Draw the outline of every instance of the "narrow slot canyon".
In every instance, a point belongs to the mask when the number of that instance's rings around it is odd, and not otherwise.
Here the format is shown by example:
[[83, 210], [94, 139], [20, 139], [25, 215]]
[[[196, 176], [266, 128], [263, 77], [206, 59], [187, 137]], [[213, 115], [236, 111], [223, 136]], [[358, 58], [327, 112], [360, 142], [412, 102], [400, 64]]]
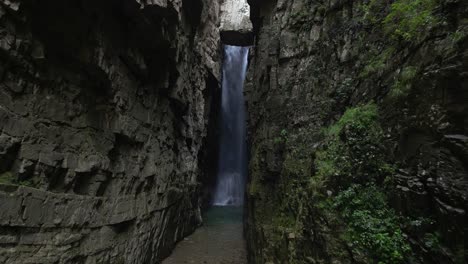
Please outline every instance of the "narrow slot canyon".
[[248, 152], [247, 148], [244, 85], [247, 72], [249, 51], [253, 42], [253, 29], [249, 18], [250, 14], [250, 9], [247, 3], [242, 1], [225, 1], [221, 8], [221, 22], [220, 31], [223, 52], [222, 61], [221, 92], [213, 99], [220, 103], [213, 110], [211, 122], [216, 124], [209, 127], [211, 154], [205, 158], [216, 165], [207, 170], [211, 183], [206, 183], [207, 202], [202, 215], [203, 223], [193, 234], [183, 239], [175, 248], [172, 254], [161, 263], [166, 264], [189, 263], [210, 263], [247, 264], [247, 255], [243, 227], [244, 204], [247, 175]]
[[203, 220], [203, 226], [199, 228], [191, 235], [183, 240], [175, 249], [171, 256], [166, 259], [162, 264], [193, 263], [222, 263], [247, 264], [247, 257], [243, 232], [243, 217], [245, 189], [245, 184], [247, 177], [247, 157], [245, 117], [243, 86], [247, 69], [249, 47], [224, 45], [223, 57], [221, 102], [219, 113], [219, 129], [217, 161], [215, 183], [209, 191], [212, 195], [205, 212], [202, 216]]
[[468, 264], [468, 2], [463, 0], [289, 0], [42, 0], [0, 0], [0, 264], [369, 264]]

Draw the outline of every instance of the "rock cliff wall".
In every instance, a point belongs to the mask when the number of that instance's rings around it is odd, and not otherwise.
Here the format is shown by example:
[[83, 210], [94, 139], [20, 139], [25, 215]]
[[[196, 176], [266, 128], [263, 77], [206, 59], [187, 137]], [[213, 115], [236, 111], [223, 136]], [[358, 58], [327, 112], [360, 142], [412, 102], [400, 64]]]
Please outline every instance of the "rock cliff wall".
[[467, 263], [468, 131], [468, 37], [468, 9], [466, 1], [407, 1], [403, 0], [391, 1], [249, 0], [256, 39], [246, 89], [251, 147], [246, 230], [250, 261], [256, 263]]
[[69, 1], [53, 0], [40, 1], [18, 0], [1, 0], [0, 5], [0, 263], [156, 263], [169, 254], [174, 244], [200, 224], [200, 183], [206, 175], [201, 172], [201, 160], [211, 108], [211, 98], [218, 86], [219, 74], [219, 6], [217, 1], [203, 0], [163, 0], [159, 1], [111, 0], [100, 1], [86, 0]]

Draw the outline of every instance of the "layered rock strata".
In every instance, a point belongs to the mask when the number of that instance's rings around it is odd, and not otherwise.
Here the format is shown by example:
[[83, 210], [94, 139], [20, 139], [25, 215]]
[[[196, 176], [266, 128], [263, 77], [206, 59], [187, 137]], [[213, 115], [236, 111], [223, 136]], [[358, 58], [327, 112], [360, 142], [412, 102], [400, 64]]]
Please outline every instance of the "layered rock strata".
[[0, 248], [0, 263], [156, 263], [168, 254], [176, 242], [191, 232], [201, 223], [200, 208], [200, 195], [202, 176], [201, 160], [211, 108], [212, 95], [219, 82], [219, 4], [209, 0], [119, 1], [68, 1], [50, 0], [38, 2], [25, 0], [2, 0], [0, 4]]

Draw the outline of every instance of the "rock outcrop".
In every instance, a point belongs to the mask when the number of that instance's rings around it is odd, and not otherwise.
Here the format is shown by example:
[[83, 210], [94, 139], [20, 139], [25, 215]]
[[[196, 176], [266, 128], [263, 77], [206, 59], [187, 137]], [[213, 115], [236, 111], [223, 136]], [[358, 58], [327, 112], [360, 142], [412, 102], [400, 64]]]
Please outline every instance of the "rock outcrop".
[[[468, 9], [466, 1], [368, 1], [250, 0], [256, 40], [246, 90], [249, 118], [249, 136], [251, 147], [246, 230], [251, 263], [376, 263], [467, 263], [468, 159], [468, 74]], [[366, 208], [365, 195], [357, 195], [360, 187], [375, 195], [374, 203], [388, 202], [381, 215], [371, 212], [365, 227], [353, 222], [366, 217]], [[346, 214], [347, 206], [355, 206], [355, 215]], [[357, 175], [343, 173], [347, 171], [360, 171]], [[377, 175], [364, 183], [358, 180]], [[378, 165], [383, 165], [375, 171], [364, 170], [374, 168]], [[367, 144], [360, 144], [371, 136]], [[361, 146], [370, 147], [363, 152]]]
[[253, 40], [254, 36], [252, 31], [253, 27], [250, 18], [250, 7], [246, 0], [222, 0], [221, 7], [221, 19], [220, 30], [221, 36], [223, 43], [232, 45], [241, 46], [248, 46], [253, 44]]
[[44, 1], [1, 0], [0, 8], [0, 263], [156, 263], [167, 255], [178, 240], [190, 233], [201, 223], [200, 208], [201, 174], [201, 160], [211, 108], [212, 95], [218, 87], [219, 73], [219, 5], [217, 1], [202, 0], [106, 1], [83, 0], [75, 1], [48, 0]]

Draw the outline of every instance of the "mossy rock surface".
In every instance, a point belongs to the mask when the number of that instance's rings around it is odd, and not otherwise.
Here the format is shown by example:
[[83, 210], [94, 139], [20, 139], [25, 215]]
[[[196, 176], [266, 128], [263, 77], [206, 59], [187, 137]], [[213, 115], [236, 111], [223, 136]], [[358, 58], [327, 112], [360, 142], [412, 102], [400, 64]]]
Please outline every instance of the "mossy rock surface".
[[[468, 2], [459, 0], [329, 1], [303, 1], [278, 1], [276, 6], [252, 0], [253, 10], [260, 10], [258, 44], [255, 48], [256, 56], [252, 60], [249, 97], [250, 131], [252, 146], [250, 165], [250, 187], [248, 210], [248, 239], [252, 249], [251, 254], [256, 263], [351, 263], [442, 263], [446, 261], [458, 263], [465, 257], [463, 233], [466, 229], [466, 212], [466, 195], [466, 174], [467, 147], [462, 138], [468, 134], [467, 76], [468, 22]], [[364, 230], [356, 227], [366, 224], [368, 228]], [[291, 240], [285, 230], [292, 230]], [[373, 202], [376, 206], [366, 207]]]

